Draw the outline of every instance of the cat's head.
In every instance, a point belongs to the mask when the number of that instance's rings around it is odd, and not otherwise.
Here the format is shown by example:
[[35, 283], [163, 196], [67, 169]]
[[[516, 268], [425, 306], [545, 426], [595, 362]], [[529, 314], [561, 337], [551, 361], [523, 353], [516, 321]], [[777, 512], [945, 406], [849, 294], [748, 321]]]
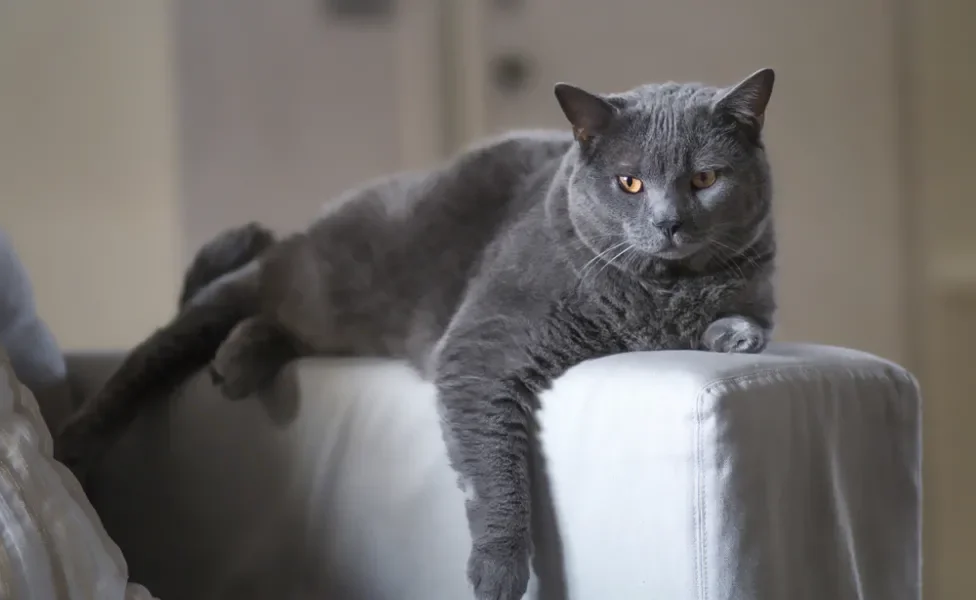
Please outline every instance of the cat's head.
[[554, 94], [573, 129], [579, 147], [568, 188], [570, 216], [582, 238], [596, 252], [607, 252], [606, 259], [637, 260], [651, 258], [677, 262], [707, 253], [720, 257], [740, 250], [753, 243], [769, 224], [771, 187], [768, 166], [761, 137], [765, 111], [773, 88], [774, 72], [763, 68], [731, 88], [718, 88], [697, 84], [652, 84], [619, 94], [599, 96], [566, 84], [557, 84]]

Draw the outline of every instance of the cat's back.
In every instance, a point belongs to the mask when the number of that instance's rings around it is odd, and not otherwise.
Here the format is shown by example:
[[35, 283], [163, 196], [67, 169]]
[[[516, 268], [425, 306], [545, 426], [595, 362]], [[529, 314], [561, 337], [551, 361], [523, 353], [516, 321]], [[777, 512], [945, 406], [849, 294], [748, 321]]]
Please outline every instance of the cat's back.
[[534, 206], [545, 200], [540, 193], [572, 143], [571, 135], [547, 131], [515, 132], [485, 140], [429, 171], [393, 174], [352, 190], [331, 204], [306, 233], [306, 240], [311, 244], [324, 280], [329, 281], [329, 302], [357, 336], [357, 350], [399, 355], [422, 356], [438, 338], [459, 304], [470, 280], [478, 270], [487, 248]]
[[571, 134], [556, 130], [516, 130], [476, 142], [442, 163], [428, 170], [398, 172], [375, 178], [349, 190], [325, 204], [319, 214], [319, 219], [330, 217], [338, 212], [352, 209], [354, 204], [383, 204], [388, 211], [395, 215], [421, 204], [445, 202], [462, 203], [477, 197], [490, 196], [509, 189], [527, 175], [566, 153], [572, 142]]
[[514, 130], [501, 135], [486, 138], [475, 143], [464, 150], [444, 168], [443, 173], [448, 175], [452, 172], [463, 172], [473, 167], [494, 174], [505, 174], [516, 177], [533, 172], [557, 157], [562, 157], [572, 145], [573, 139], [569, 133], [557, 130]]
[[[387, 184], [392, 192], [384, 198], [388, 211], [400, 211], [405, 218], [424, 220], [426, 212], [440, 213], [456, 217], [457, 225], [465, 227], [464, 219], [472, 212], [494, 223], [526, 208], [526, 191], [527, 184], [565, 154], [572, 144], [572, 137], [565, 132], [546, 130], [520, 130], [481, 140], [465, 149], [444, 164], [422, 175], [407, 174], [392, 178]], [[410, 189], [404, 194], [405, 186]]]
[[572, 137], [564, 132], [544, 130], [512, 131], [480, 141], [431, 170], [403, 172], [377, 178], [347, 192], [325, 206], [310, 229], [313, 237], [382, 239], [385, 246], [404, 250], [417, 246], [418, 237], [423, 239], [422, 247], [433, 245], [443, 250], [458, 250], [465, 246], [486, 244], [504, 224], [515, 218], [538, 199], [527, 191], [527, 185], [541, 174], [543, 178], [571, 146]]

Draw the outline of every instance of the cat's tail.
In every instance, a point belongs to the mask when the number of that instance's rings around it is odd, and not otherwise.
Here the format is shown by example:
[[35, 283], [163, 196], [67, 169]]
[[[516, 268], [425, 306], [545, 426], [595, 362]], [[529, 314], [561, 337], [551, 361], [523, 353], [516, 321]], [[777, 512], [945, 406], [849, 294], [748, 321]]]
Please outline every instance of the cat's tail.
[[165, 398], [186, 379], [211, 361], [220, 345], [238, 323], [258, 311], [261, 264], [257, 259], [263, 250], [260, 244], [240, 243], [254, 237], [244, 228], [227, 232], [200, 251], [188, 273], [181, 299], [181, 310], [168, 324], [157, 330], [128, 354], [115, 372], [95, 395], [86, 399], [60, 430], [55, 439], [55, 457], [71, 469], [80, 479], [125, 432], [147, 405]]

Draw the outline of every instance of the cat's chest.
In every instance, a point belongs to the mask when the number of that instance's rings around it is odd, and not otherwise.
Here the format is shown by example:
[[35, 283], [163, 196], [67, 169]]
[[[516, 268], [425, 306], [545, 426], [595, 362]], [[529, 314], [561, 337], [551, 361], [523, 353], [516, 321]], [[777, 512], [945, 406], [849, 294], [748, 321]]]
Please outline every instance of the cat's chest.
[[605, 291], [588, 307], [603, 322], [609, 338], [623, 350], [636, 351], [671, 349], [693, 349], [698, 347], [704, 330], [730, 307], [742, 292], [743, 284], [738, 281], [730, 281], [709, 277], [702, 277], [668, 284], [635, 286]]

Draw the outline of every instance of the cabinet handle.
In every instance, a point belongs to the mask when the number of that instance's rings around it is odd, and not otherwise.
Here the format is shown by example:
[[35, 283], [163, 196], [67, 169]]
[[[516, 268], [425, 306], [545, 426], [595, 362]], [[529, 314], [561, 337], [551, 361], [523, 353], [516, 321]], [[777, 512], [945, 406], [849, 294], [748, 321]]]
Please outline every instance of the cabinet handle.
[[532, 62], [525, 54], [511, 52], [498, 55], [491, 60], [490, 71], [495, 87], [502, 92], [509, 94], [520, 92], [526, 88], [532, 76], [533, 68]]

